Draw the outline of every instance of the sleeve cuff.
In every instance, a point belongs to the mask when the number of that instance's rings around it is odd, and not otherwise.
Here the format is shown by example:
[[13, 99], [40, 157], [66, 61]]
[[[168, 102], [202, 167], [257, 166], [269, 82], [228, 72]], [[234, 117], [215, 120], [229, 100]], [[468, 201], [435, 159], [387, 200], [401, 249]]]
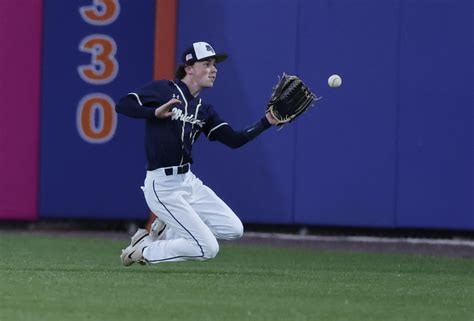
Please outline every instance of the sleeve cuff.
[[261, 118], [261, 122], [265, 129], [267, 129], [271, 127], [272, 126], [269, 122], [265, 115], [264, 115], [262, 119]]

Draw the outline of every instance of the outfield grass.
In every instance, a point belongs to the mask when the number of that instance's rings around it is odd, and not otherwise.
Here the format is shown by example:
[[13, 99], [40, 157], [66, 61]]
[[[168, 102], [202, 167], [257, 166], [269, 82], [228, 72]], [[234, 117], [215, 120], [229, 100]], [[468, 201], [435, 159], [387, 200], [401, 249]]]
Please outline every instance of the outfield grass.
[[217, 259], [205, 262], [168, 263], [144, 267], [137, 265], [127, 268], [120, 266], [119, 254], [126, 241], [0, 234], [1, 259], [0, 264], [0, 321], [57, 321], [90, 320], [104, 321], [139, 320], [284, 320], [288, 321], [307, 320], [355, 320], [474, 321], [474, 259], [464, 259], [378, 254], [351, 253], [229, 245], [222, 246]]

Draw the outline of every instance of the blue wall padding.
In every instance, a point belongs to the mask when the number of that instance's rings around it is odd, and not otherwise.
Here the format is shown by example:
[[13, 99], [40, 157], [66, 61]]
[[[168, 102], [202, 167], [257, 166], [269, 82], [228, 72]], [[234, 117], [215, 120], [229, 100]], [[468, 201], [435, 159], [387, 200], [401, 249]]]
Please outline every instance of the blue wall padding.
[[[345, 224], [360, 226], [391, 226], [394, 222], [395, 125], [395, 117], [397, 89], [397, 65], [398, 51], [397, 22], [398, 14], [396, 1], [382, 2], [371, 1], [357, 2], [347, 0], [334, 3], [305, 1], [301, 5], [298, 72], [316, 90], [324, 91], [319, 110], [313, 111], [295, 124], [299, 128], [296, 150], [297, 169], [308, 167], [313, 169], [307, 174], [296, 174], [295, 218], [298, 223]], [[327, 89], [326, 79], [333, 72], [341, 73], [344, 83], [340, 89]]]
[[[278, 75], [284, 71], [295, 73], [296, 55], [295, 51], [297, 26], [291, 23], [288, 28], [281, 28], [275, 34], [275, 25], [267, 21], [285, 21], [287, 16], [296, 17], [297, 9], [296, 3], [289, 1], [259, 1], [250, 7], [248, 2], [182, 1], [180, 5], [178, 35], [179, 53], [193, 40], [209, 41], [219, 51], [228, 51], [231, 57], [224, 63], [218, 66], [218, 79], [214, 89], [203, 93], [203, 98], [214, 104], [217, 111], [235, 129], [240, 129], [258, 120], [263, 116], [267, 100], [271, 93], [271, 89], [278, 79]], [[295, 126], [289, 126], [280, 132], [270, 130], [254, 141], [238, 150], [232, 150], [218, 143], [209, 143], [204, 137], [200, 139], [194, 149], [196, 163], [193, 170], [227, 202], [244, 221], [285, 223], [293, 221], [293, 189], [292, 182], [294, 175], [294, 156]], [[207, 8], [201, 19], [187, 17], [186, 12], [199, 12], [203, 7]], [[192, 27], [208, 20], [210, 16], [212, 24], [198, 28]], [[280, 10], [274, 10], [275, 4]], [[271, 68], [278, 65], [282, 68]], [[278, 155], [278, 159], [274, 159], [274, 155]]]
[[[232, 150], [217, 142], [210, 142], [203, 136], [195, 143], [192, 170], [224, 200], [247, 223], [274, 223], [393, 228], [430, 228], [474, 230], [473, 139], [473, 65], [472, 0], [340, 0], [336, 1], [320, 0], [180, 0], [178, 8], [177, 56], [194, 41], [208, 41], [218, 51], [229, 52], [230, 58], [218, 66], [218, 78], [213, 89], [201, 94], [234, 129], [241, 129], [262, 117], [269, 97], [279, 75], [284, 72], [301, 76], [322, 100], [299, 119], [279, 131], [272, 128], [241, 149]], [[122, 1], [121, 17], [112, 25], [100, 27], [85, 24], [77, 14], [78, 4], [45, 0], [41, 130], [40, 217], [146, 219], [147, 211], [140, 187], [145, 175], [144, 122], [119, 116], [116, 135], [105, 144], [90, 144], [80, 139], [75, 124], [77, 102], [89, 92], [103, 92], [115, 99], [150, 80], [153, 72], [154, 1]], [[89, 56], [78, 50], [79, 40], [91, 33], [110, 34], [117, 41], [120, 72], [115, 81], [106, 85], [94, 86], [81, 81], [76, 72], [77, 66], [87, 63]], [[334, 73], [342, 75], [343, 85], [339, 89], [328, 88], [327, 78]]]
[[[151, 79], [153, 75], [154, 11], [154, 1], [122, 1], [120, 15], [111, 25], [99, 26], [87, 24], [81, 17], [78, 10], [80, 6], [91, 5], [91, 1], [74, 2], [46, 0], [44, 6], [43, 66], [42, 77], [40, 191], [40, 218], [143, 218], [146, 214], [146, 207], [140, 187], [143, 183], [145, 166], [144, 153], [144, 127], [143, 122], [119, 116], [114, 137], [105, 144], [91, 144], [80, 138], [76, 126], [76, 112], [79, 101], [86, 95], [93, 93], [103, 93], [114, 99], [126, 94]], [[94, 85], [87, 83], [80, 78], [76, 70], [78, 66], [90, 64], [91, 55], [80, 51], [78, 47], [82, 39], [93, 34], [104, 34], [114, 39], [117, 45], [116, 58], [119, 64], [119, 71], [116, 79], [105, 85]]]
[[431, 3], [416, 1], [408, 1], [404, 4], [401, 27], [401, 38], [400, 91], [398, 139], [398, 179], [397, 226], [420, 226], [434, 228], [474, 228], [473, 141], [473, 95], [474, 91], [473, 78], [474, 72], [473, 33], [472, 24], [473, 18], [472, 1], [436, 1]]
[[[253, 1], [249, 0], [203, 1], [181, 0], [179, 7], [178, 52], [194, 41], [207, 40], [218, 50], [230, 52], [230, 59], [221, 65], [215, 88], [204, 95], [235, 128], [240, 128], [261, 116], [277, 74], [283, 72], [299, 74], [323, 99], [311, 111], [279, 132], [271, 130], [241, 150], [229, 150], [216, 143], [199, 142], [195, 149], [196, 164], [193, 168], [246, 222], [262, 222], [381, 227], [414, 227], [474, 229], [472, 155], [473, 95], [472, 28], [472, 13], [470, 0], [440, 1], [435, 2], [394, 0], [381, 2], [373, 0], [311, 1]], [[338, 89], [329, 89], [325, 80], [334, 72], [343, 76], [343, 86]]]

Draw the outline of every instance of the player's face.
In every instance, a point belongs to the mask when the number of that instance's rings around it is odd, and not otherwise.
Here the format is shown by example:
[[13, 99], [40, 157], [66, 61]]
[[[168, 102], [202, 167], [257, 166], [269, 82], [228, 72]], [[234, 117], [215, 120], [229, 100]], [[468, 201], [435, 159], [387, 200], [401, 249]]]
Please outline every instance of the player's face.
[[216, 81], [217, 71], [216, 64], [214, 58], [209, 60], [194, 63], [192, 67], [192, 76], [193, 80], [199, 87], [204, 88], [208, 88], [213, 86], [215, 79]]

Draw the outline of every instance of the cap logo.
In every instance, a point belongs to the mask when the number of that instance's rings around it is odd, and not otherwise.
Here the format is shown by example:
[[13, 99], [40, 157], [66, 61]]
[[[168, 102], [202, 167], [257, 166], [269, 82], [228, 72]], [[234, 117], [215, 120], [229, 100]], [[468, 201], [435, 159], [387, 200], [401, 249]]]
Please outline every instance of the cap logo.
[[194, 56], [190, 53], [186, 55], [185, 60], [188, 61], [192, 59], [193, 57]]
[[204, 46], [206, 47], [206, 50], [212, 52], [214, 55], [215, 53], [215, 52], [211, 46], [209, 45]]

